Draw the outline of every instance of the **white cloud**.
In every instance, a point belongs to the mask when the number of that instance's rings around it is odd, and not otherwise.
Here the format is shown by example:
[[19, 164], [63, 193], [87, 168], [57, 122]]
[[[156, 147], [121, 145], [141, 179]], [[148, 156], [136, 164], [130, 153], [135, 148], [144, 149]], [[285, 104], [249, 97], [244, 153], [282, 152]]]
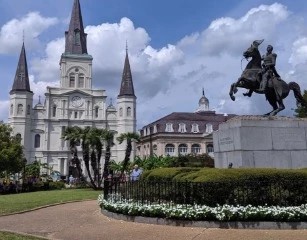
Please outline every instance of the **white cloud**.
[[27, 15], [20, 19], [13, 19], [3, 25], [0, 31], [0, 53], [15, 53], [19, 51], [21, 46], [22, 40], [24, 34], [25, 41], [28, 49], [33, 49], [39, 45], [40, 43], [39, 39], [39, 35], [51, 26], [56, 24], [58, 22], [57, 18], [47, 18], [43, 17], [37, 12], [31, 12], [27, 14]]

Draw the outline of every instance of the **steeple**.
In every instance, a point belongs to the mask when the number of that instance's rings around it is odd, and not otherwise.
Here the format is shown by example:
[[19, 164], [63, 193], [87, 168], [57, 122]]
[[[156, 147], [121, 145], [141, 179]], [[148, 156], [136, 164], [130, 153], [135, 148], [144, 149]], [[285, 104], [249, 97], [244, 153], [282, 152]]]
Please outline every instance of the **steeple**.
[[13, 85], [11, 90], [10, 93], [12, 93], [16, 91], [23, 91], [32, 92], [30, 89], [30, 88], [27, 63], [24, 42], [23, 43], [18, 64], [15, 76]]
[[87, 35], [88, 34], [84, 33], [84, 30], [81, 11], [80, 4], [79, 0], [74, 0], [74, 2], [71, 17], [69, 26], [69, 30], [65, 32], [65, 53], [68, 54], [87, 54]]
[[199, 106], [197, 110], [196, 111], [196, 112], [200, 112], [209, 111], [209, 101], [205, 96], [204, 88], [202, 88], [202, 95], [200, 99], [199, 100]]
[[126, 54], [124, 66], [123, 72], [121, 85], [120, 92], [118, 96], [118, 97], [123, 96], [134, 96], [135, 98], [133, 83], [132, 77], [129, 60], [128, 54], [128, 50], [127, 43], [126, 44]]

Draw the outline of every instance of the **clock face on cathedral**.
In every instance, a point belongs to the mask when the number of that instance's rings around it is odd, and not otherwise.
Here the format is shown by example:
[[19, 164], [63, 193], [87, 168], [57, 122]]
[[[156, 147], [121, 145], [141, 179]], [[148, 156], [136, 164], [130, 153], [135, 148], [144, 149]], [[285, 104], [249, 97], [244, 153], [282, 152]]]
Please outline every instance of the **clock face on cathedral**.
[[81, 107], [83, 104], [83, 99], [79, 96], [73, 96], [71, 99], [71, 105], [74, 107]]

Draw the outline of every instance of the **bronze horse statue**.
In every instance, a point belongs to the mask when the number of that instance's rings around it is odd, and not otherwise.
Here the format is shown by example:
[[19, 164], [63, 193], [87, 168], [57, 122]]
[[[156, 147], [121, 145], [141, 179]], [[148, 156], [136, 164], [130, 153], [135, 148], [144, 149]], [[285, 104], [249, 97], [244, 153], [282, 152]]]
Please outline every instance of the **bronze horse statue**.
[[[241, 76], [237, 81], [231, 85], [229, 94], [231, 99], [235, 102], [235, 98], [234, 94], [239, 90], [236, 88], [244, 88], [250, 90], [242, 94], [245, 96], [251, 97], [252, 93], [255, 92], [259, 94], [263, 94], [263, 92], [258, 91], [260, 84], [262, 75], [261, 73], [262, 69], [261, 60], [261, 56], [258, 47], [262, 42], [264, 40], [256, 41], [242, 54], [247, 60], [251, 58]], [[290, 91], [293, 90], [296, 100], [297, 104], [302, 106], [307, 107], [307, 103], [306, 102], [301, 94], [300, 86], [294, 82], [286, 83], [285, 81], [274, 76], [273, 72], [269, 69], [269, 78], [267, 89], [264, 94], [269, 102], [273, 109], [272, 111], [265, 114], [267, 116], [274, 116], [279, 112], [285, 109], [285, 107], [283, 103], [283, 99], [287, 97]]]

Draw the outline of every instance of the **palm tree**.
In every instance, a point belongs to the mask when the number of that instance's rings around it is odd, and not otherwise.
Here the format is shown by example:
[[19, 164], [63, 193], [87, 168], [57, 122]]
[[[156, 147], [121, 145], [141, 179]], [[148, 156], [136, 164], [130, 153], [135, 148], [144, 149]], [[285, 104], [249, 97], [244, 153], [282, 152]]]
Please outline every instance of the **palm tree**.
[[139, 141], [140, 139], [140, 138], [139, 134], [130, 132], [126, 133], [124, 133], [120, 134], [120, 135], [117, 139], [120, 145], [125, 139], [127, 142], [127, 144], [125, 153], [125, 157], [123, 163], [123, 167], [121, 175], [123, 175], [123, 173], [126, 169], [127, 171], [127, 166], [129, 162], [132, 149], [132, 141]]
[[114, 132], [109, 130], [107, 130], [105, 129], [103, 133], [103, 139], [104, 139], [106, 143], [105, 160], [103, 173], [103, 177], [105, 180], [108, 176], [110, 172], [110, 164], [111, 152], [111, 148], [114, 144], [113, 142], [114, 136]]
[[76, 126], [72, 127], [67, 127], [62, 137], [64, 140], [68, 140], [70, 145], [70, 149], [73, 157], [72, 160], [73, 164], [76, 164], [76, 168], [78, 173], [79, 180], [80, 178], [81, 180], [82, 172], [80, 161], [78, 157], [77, 146], [80, 142], [80, 134], [82, 129], [80, 127]]

